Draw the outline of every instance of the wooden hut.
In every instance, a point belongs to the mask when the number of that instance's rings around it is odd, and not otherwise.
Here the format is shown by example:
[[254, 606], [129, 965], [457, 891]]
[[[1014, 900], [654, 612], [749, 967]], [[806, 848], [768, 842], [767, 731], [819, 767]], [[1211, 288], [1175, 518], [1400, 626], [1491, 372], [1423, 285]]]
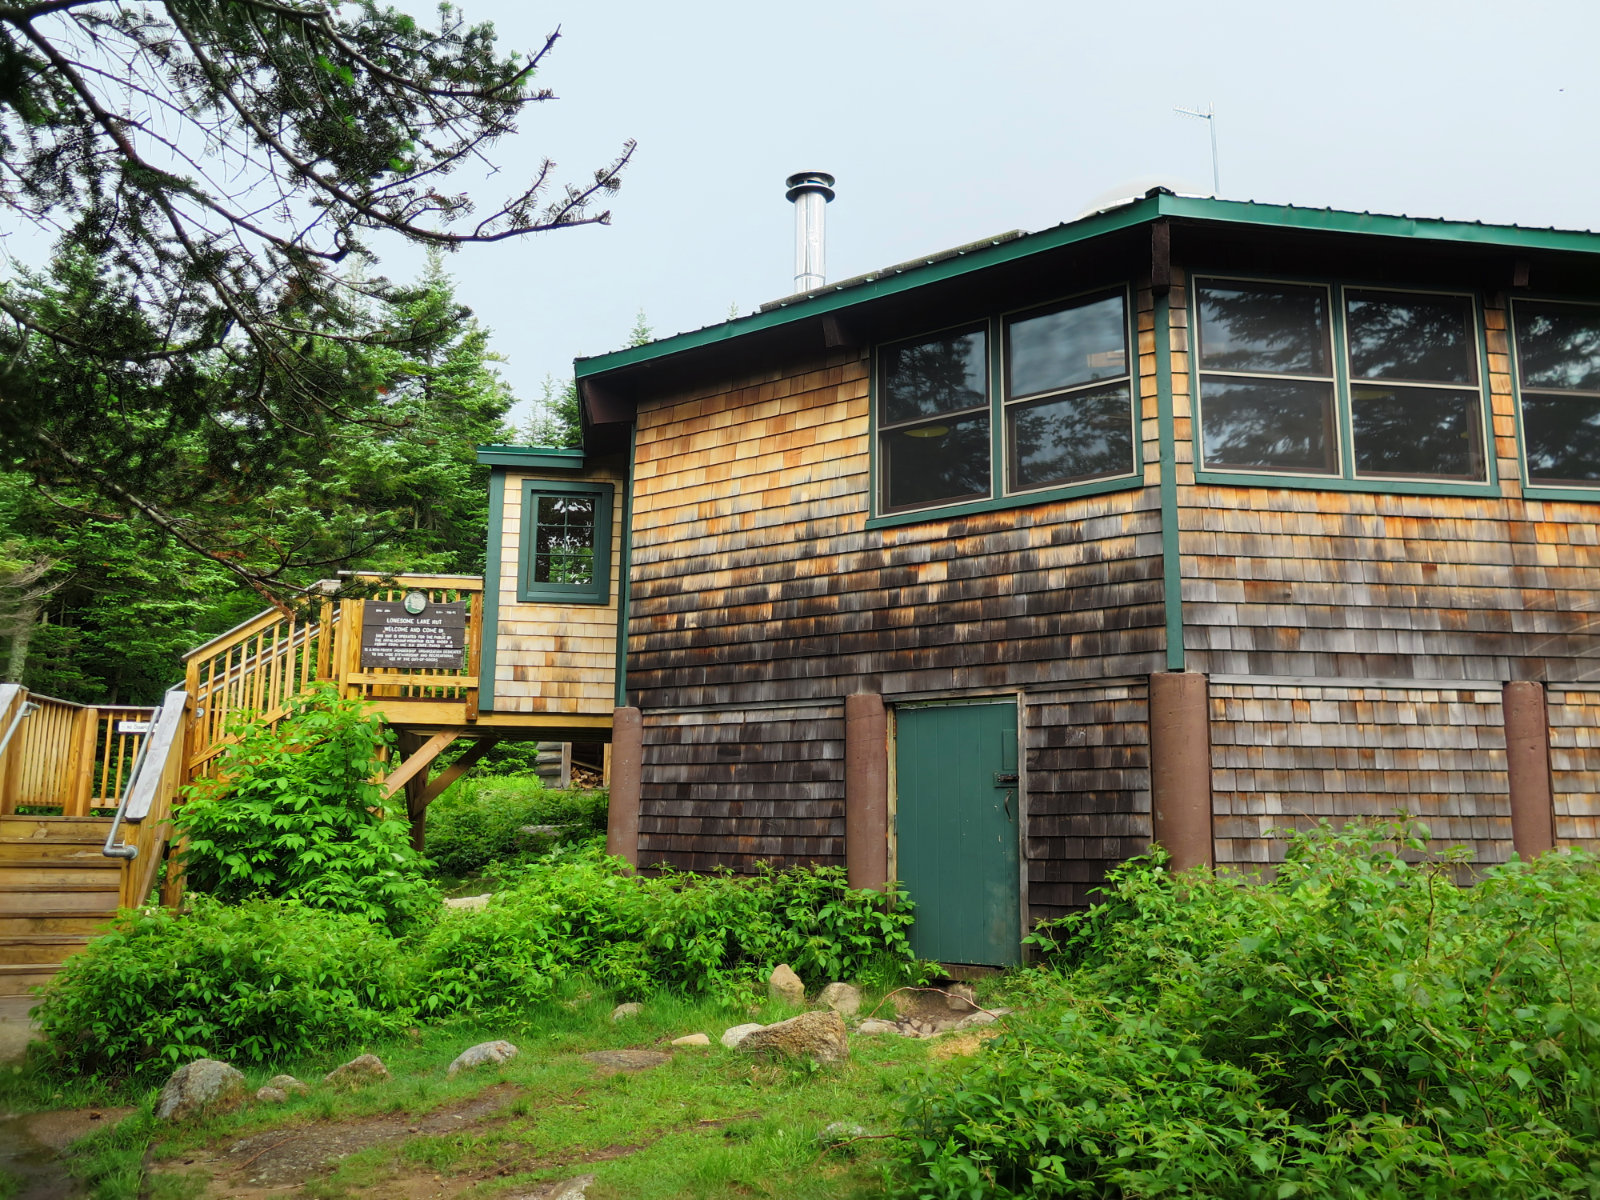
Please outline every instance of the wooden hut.
[[489, 553], [499, 604], [484, 657], [485, 710], [530, 711], [556, 673], [592, 707], [614, 704], [612, 848], [643, 866], [750, 871], [758, 862], [844, 864], [860, 885], [901, 879], [919, 904], [918, 949], [945, 962], [1012, 962], [1028, 923], [1082, 907], [1110, 867], [1159, 839], [1183, 862], [1257, 870], [1281, 852], [1272, 830], [1398, 811], [1421, 817], [1441, 844], [1467, 844], [1480, 864], [1600, 840], [1600, 274], [1600, 235], [1202, 199], [1156, 191], [1057, 228], [994, 240], [788, 298], [726, 323], [576, 363], [585, 432], [581, 454], [486, 449], [497, 471]]

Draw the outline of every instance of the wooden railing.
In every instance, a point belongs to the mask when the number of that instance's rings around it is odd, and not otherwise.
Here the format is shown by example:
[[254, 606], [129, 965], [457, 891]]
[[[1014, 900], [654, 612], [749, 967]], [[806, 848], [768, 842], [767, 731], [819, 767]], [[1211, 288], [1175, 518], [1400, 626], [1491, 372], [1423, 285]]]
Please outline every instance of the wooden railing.
[[[464, 720], [477, 719], [483, 580], [477, 576], [356, 574], [344, 576], [338, 583], [360, 585], [361, 598], [332, 598], [318, 602], [309, 616], [269, 610], [186, 655], [186, 687], [192, 707], [186, 753], [189, 777], [207, 774], [214, 759], [234, 737], [229, 727], [247, 714], [254, 725], [275, 725], [286, 713], [289, 699], [315, 681], [334, 682], [344, 696], [378, 702], [439, 701], [461, 705]], [[465, 602], [467, 611], [465, 663], [459, 670], [363, 667], [361, 649], [364, 600], [400, 601], [413, 590], [425, 593], [430, 603]]]
[[[186, 779], [185, 731], [188, 696], [177, 690], [169, 692], [150, 720], [147, 738], [137, 771], [107, 837], [106, 854], [123, 859], [120, 906], [133, 908], [148, 900], [171, 833], [171, 814]], [[171, 860], [162, 901], [175, 905], [181, 895], [182, 883], [175, 858]]]
[[9, 687], [0, 706], [0, 738], [10, 729], [12, 734], [0, 758], [0, 815], [23, 810], [80, 818], [117, 807], [144, 725], [157, 710], [148, 707], [120, 705], [89, 706], [29, 693], [19, 687]]

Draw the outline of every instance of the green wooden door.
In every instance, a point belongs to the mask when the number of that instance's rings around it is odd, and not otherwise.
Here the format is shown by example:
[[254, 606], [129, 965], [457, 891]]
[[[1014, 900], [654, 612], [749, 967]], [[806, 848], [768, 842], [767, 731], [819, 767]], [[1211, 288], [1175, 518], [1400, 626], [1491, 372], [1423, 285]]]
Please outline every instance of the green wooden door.
[[1019, 800], [1015, 701], [903, 705], [896, 709], [897, 874], [917, 906], [911, 941], [919, 957], [947, 963], [1005, 965], [1017, 962], [1020, 954]]

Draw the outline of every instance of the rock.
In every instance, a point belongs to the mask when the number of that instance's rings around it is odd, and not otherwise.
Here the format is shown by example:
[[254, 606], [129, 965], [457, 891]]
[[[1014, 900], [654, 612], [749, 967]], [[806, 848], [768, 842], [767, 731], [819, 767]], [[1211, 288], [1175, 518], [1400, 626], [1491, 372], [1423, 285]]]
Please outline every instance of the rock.
[[675, 1046], [690, 1047], [709, 1047], [711, 1043], [708, 1035], [704, 1033], [696, 1033], [673, 1039], [671, 1044]]
[[904, 1031], [898, 1023], [874, 1018], [868, 1018], [860, 1023], [856, 1031], [859, 1035], [872, 1036], [886, 1034], [902, 1035]]
[[269, 1086], [263, 1086], [255, 1092], [255, 1099], [260, 1103], [281, 1104], [288, 1101], [288, 1093], [282, 1089]]
[[587, 1187], [593, 1184], [596, 1178], [595, 1174], [585, 1174], [555, 1184], [550, 1189], [535, 1193], [539, 1200], [584, 1200]]
[[155, 1111], [156, 1119], [167, 1121], [180, 1121], [201, 1113], [226, 1111], [236, 1107], [245, 1100], [246, 1088], [244, 1075], [228, 1065], [215, 1059], [201, 1058], [175, 1070], [164, 1085], [160, 1093]]
[[488, 906], [492, 893], [471, 896], [450, 898], [445, 899], [444, 904], [446, 908], [466, 910], [479, 910], [484, 909]]
[[671, 1054], [659, 1051], [623, 1049], [598, 1051], [584, 1054], [583, 1058], [601, 1068], [602, 1074], [640, 1071], [660, 1066], [671, 1060]]
[[991, 1024], [1000, 1018], [1010, 1014], [1012, 1010], [1007, 1007], [976, 1011], [962, 1018], [952, 1028], [963, 1029]]
[[962, 1013], [971, 1012], [977, 1008], [975, 991], [971, 985], [963, 982], [956, 982], [943, 989], [946, 993], [945, 1002], [949, 1010]]
[[728, 1049], [736, 1049], [747, 1035], [766, 1027], [759, 1023], [748, 1023], [735, 1026], [725, 1031], [720, 1040], [721, 1044]]
[[474, 1068], [485, 1065], [497, 1065], [508, 1061], [518, 1055], [518, 1048], [508, 1041], [498, 1040], [474, 1045], [461, 1053], [447, 1068], [447, 1077], [452, 1077], [462, 1070]]
[[851, 1122], [837, 1121], [826, 1125], [817, 1135], [817, 1141], [825, 1147], [838, 1145], [853, 1139], [865, 1136], [867, 1132], [863, 1126]]
[[796, 1059], [807, 1059], [823, 1064], [839, 1062], [848, 1057], [848, 1034], [843, 1020], [838, 1013], [829, 1010], [808, 1012], [746, 1034], [736, 1047], [740, 1052], [773, 1054]]
[[324, 1082], [334, 1086], [354, 1089], [375, 1082], [390, 1078], [390, 1073], [378, 1057], [371, 1054], [364, 1054], [339, 1066], [324, 1076]]
[[627, 1002], [615, 1007], [611, 1015], [611, 1021], [617, 1022], [640, 1015], [643, 1011], [643, 1004], [636, 1002]]
[[309, 1093], [309, 1086], [292, 1075], [279, 1074], [274, 1076], [268, 1080], [265, 1086], [283, 1091], [292, 1095], [304, 1095]]
[[769, 979], [768, 988], [769, 998], [792, 1006], [804, 1005], [805, 1000], [805, 991], [803, 983], [792, 969], [786, 964], [780, 964], [773, 971]]
[[861, 1002], [861, 993], [853, 985], [841, 982], [831, 982], [823, 989], [819, 996], [820, 1003], [847, 1018], [855, 1015], [859, 1010]]

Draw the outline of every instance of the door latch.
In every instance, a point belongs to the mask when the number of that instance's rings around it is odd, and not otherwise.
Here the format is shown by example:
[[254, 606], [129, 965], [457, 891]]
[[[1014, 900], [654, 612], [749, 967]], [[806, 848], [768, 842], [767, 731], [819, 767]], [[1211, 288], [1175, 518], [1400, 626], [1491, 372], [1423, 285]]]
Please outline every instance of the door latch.
[[1008, 786], [1015, 786], [1019, 781], [1019, 775], [1015, 772], [995, 772], [993, 777], [995, 787]]

